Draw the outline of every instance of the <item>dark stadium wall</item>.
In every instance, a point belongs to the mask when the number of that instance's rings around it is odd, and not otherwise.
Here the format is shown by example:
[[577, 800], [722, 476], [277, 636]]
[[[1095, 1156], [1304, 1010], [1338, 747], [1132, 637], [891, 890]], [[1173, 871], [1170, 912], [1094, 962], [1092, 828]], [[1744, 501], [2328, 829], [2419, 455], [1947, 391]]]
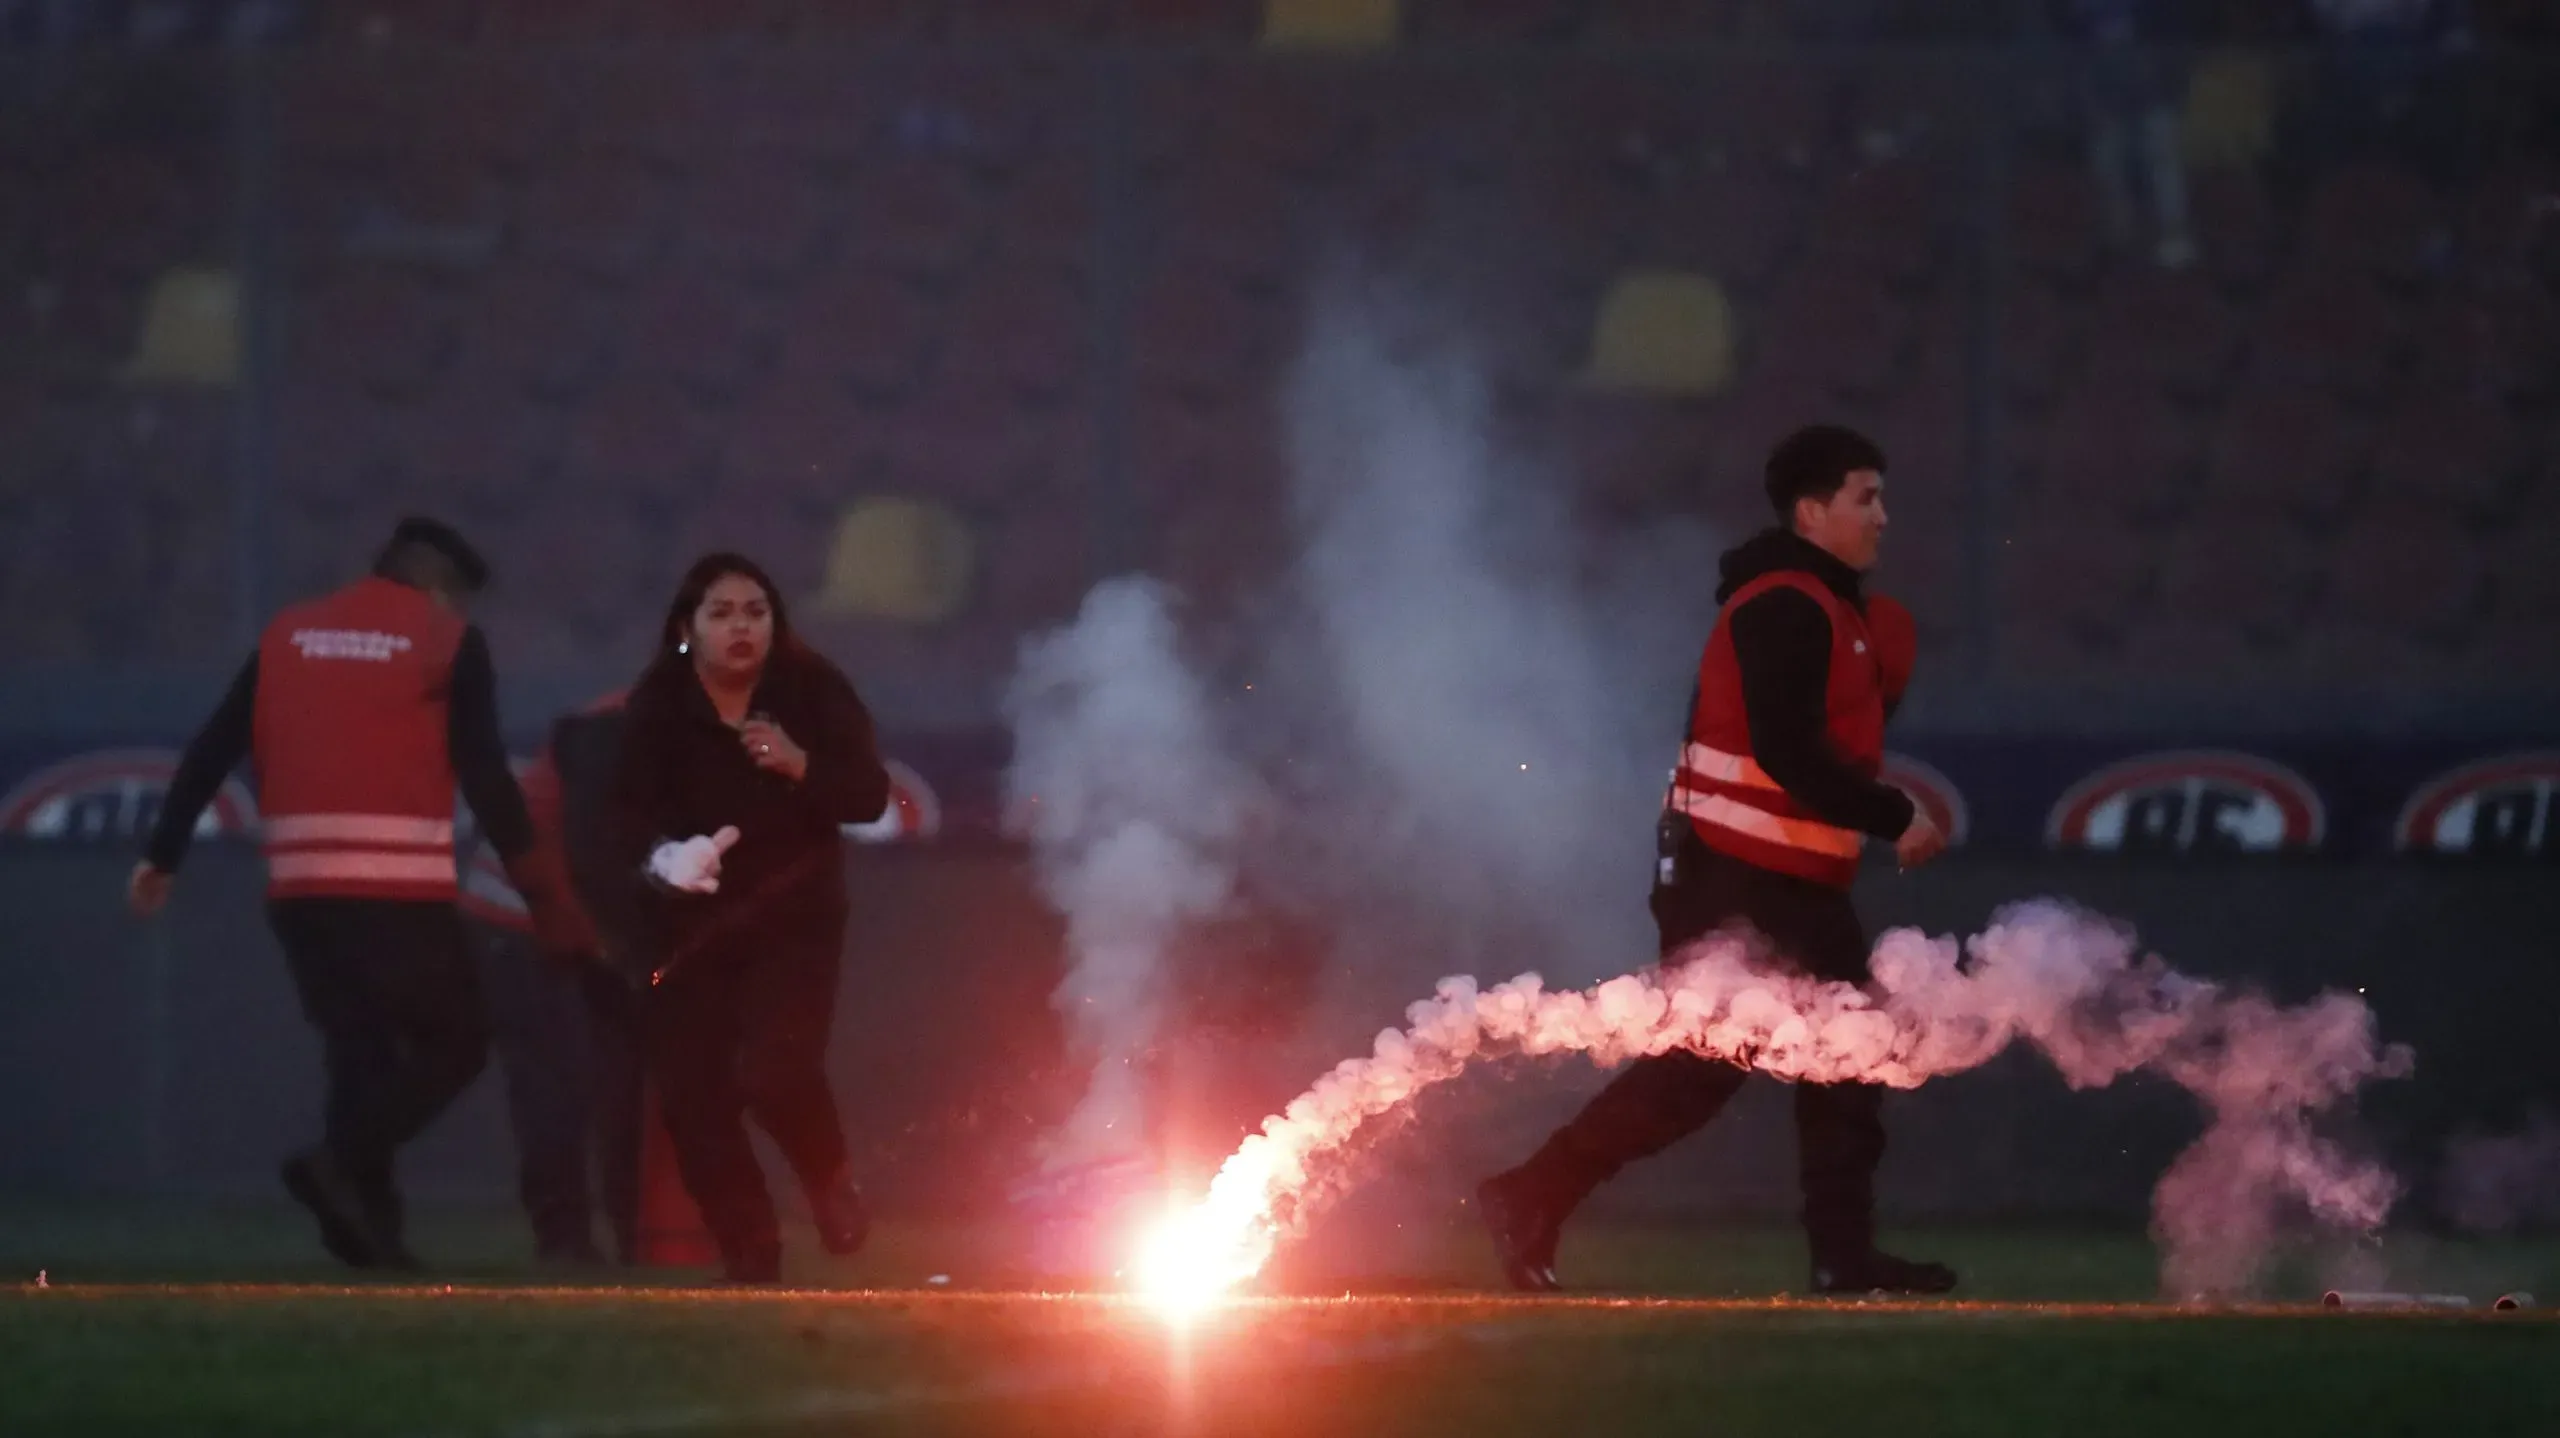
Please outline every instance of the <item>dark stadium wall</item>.
[[[127, 859], [101, 850], [13, 842], [0, 852], [0, 973], [13, 1000], [0, 1008], [0, 1194], [264, 1195], [277, 1158], [317, 1129], [319, 1056], [263, 922], [255, 853], [233, 843], [203, 846], [160, 925], [133, 924], [119, 905]], [[2542, 867], [2294, 860], [2202, 862], [1957, 857], [1914, 877], [1877, 872], [1861, 889], [1871, 921], [1973, 933], [2002, 902], [2051, 894], [2124, 918], [2178, 968], [2297, 997], [2323, 987], [2363, 989], [2389, 1036], [2415, 1045], [2417, 1077], [2369, 1093], [2357, 1137], [2383, 1146], [2415, 1187], [2407, 1213], [2426, 1213], [2435, 1159], [2455, 1132], [2516, 1127], [2536, 1103], [2560, 1109], [2560, 1051], [2546, 1032], [2560, 1000], [2560, 892]], [[865, 848], [852, 857], [858, 914], [832, 1060], [859, 1160], [887, 1209], [948, 1214], [993, 1206], [1027, 1141], [1076, 1097], [1046, 1000], [1058, 972], [1058, 928], [1006, 852], [976, 848]], [[2198, 1128], [2184, 1097], [2164, 1084], [2074, 1095], [2035, 1060], [2015, 1057], [1893, 1101], [1883, 1190], [1889, 1215], [1950, 1217], [2140, 1215], [2153, 1180]], [[1249, 1124], [1427, 993], [1431, 973], [1321, 970], [1320, 936], [1215, 936], [1190, 960], [1200, 1037], [1160, 1056], [1168, 1110], [1200, 1162], [1213, 1162]], [[1505, 1064], [1452, 1085], [1375, 1148], [1375, 1205], [1447, 1207], [1475, 1173], [1508, 1160], [1601, 1080], [1586, 1063]], [[1794, 1206], [1792, 1136], [1780, 1090], [1765, 1084], [1701, 1139], [1636, 1169], [1604, 1196], [1617, 1211], [1788, 1213]], [[424, 1201], [504, 1205], [514, 1182], [494, 1073], [403, 1161], [404, 1178]]]

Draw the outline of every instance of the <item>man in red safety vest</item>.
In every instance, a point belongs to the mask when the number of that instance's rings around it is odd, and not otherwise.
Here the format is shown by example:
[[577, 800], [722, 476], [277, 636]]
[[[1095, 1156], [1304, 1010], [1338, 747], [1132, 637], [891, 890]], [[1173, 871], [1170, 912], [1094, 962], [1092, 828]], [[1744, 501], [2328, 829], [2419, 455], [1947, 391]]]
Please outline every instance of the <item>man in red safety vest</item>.
[[[1880, 781], [1885, 725], [1911, 677], [1917, 640], [1908, 611], [1863, 587], [1885, 532], [1882, 452], [1861, 434], [1815, 425], [1779, 443], [1766, 465], [1767, 492], [1781, 523], [1723, 555], [1718, 617], [1705, 648], [1679, 761], [1666, 798], [1652, 908], [1666, 962], [1700, 938], [1739, 925], [1757, 933], [1777, 958], [1822, 979], [1865, 983], [1870, 946], [1848, 892], [1866, 838], [1890, 839], [1906, 868], [1940, 853], [1947, 840], [1906, 794]], [[1525, 1163], [1483, 1183], [1478, 1202], [1511, 1284], [1536, 1291], [1559, 1287], [1553, 1266], [1562, 1223], [1582, 1199], [1631, 1161], [1657, 1152], [1708, 1123], [1746, 1080], [1747, 1069], [1681, 1050], [1635, 1062]], [[1880, 1252], [1873, 1237], [1873, 1175], [1885, 1145], [1876, 1084], [1799, 1085], [1796, 1110], [1813, 1287], [1819, 1292], [1945, 1292], [1956, 1283], [1952, 1270]]]
[[555, 855], [538, 848], [499, 733], [493, 668], [484, 639], [461, 610], [488, 578], [483, 559], [448, 525], [415, 517], [401, 522], [367, 578], [279, 612], [182, 759], [128, 893], [133, 909], [147, 918], [164, 905], [202, 809], [243, 756], [254, 766], [268, 876], [269, 913], [306, 1013], [322, 1037], [327, 1081], [323, 1141], [283, 1164], [286, 1189], [315, 1216], [327, 1250], [351, 1266], [412, 1268], [393, 1171], [395, 1151], [426, 1128], [479, 1073], [487, 1052], [487, 1021], [456, 905], [455, 792], [462, 791], [525, 898], [544, 947], [570, 954], [591, 946]]
[[[572, 962], [540, 952], [532, 913], [498, 850], [475, 819], [464, 842], [460, 902], [479, 967], [519, 1165], [519, 1194], [533, 1229], [539, 1263], [579, 1269], [608, 1261], [594, 1238], [593, 1217], [601, 1207], [620, 1262], [631, 1263], [639, 1251], [637, 1224], [642, 1092], [632, 985], [602, 934], [614, 926], [587, 921], [595, 942]], [[562, 732], [618, 723], [623, 697], [618, 691], [557, 722], [549, 741], [519, 775], [536, 847], [549, 851], [542, 865], [576, 875], [568, 844], [568, 801], [559, 759]], [[572, 881], [573, 900], [585, 914], [585, 897]]]

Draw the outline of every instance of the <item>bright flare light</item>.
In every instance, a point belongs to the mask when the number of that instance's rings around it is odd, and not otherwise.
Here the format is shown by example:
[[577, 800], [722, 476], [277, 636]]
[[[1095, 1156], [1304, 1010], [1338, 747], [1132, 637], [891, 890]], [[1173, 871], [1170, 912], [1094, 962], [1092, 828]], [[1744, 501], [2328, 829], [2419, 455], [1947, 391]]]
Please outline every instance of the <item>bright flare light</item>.
[[1215, 1210], [1208, 1203], [1170, 1212], [1145, 1233], [1137, 1251], [1133, 1274], [1136, 1292], [1171, 1318], [1188, 1318], [1216, 1304], [1230, 1289], [1252, 1277], [1261, 1265], [1246, 1228], [1218, 1222]]

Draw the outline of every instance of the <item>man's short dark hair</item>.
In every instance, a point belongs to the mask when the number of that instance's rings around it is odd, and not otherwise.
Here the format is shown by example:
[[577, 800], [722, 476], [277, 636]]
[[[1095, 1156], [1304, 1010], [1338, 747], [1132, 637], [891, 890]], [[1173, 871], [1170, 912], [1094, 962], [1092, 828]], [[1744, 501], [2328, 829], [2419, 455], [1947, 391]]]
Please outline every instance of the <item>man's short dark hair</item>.
[[1765, 467], [1766, 492], [1781, 523], [1792, 519], [1797, 501], [1808, 497], [1827, 502], [1836, 495], [1850, 474], [1863, 470], [1885, 471], [1886, 459], [1880, 448], [1866, 436], [1840, 425], [1810, 425], [1789, 435], [1772, 450]]
[[486, 560], [450, 525], [428, 517], [412, 516], [401, 519], [376, 562], [375, 573], [433, 587], [449, 588], [465, 593], [478, 593], [491, 578]]

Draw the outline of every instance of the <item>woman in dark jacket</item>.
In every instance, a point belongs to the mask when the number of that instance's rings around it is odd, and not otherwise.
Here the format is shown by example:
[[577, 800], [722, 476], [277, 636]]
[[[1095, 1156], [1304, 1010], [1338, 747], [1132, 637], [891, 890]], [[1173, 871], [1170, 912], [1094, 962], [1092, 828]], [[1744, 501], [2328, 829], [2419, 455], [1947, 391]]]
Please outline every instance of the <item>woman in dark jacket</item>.
[[842, 672], [793, 636], [780, 596], [761, 568], [737, 554], [709, 554], [689, 569], [668, 612], [657, 656], [629, 693], [613, 811], [616, 841], [630, 872], [646, 872], [654, 977], [643, 1003], [643, 1035], [681, 1172], [736, 1282], [777, 1281], [781, 1252], [774, 1205], [741, 1120], [750, 1110], [785, 1154], [808, 1195], [822, 1244], [842, 1255], [862, 1245], [869, 1224], [823, 1067], [848, 916], [840, 826], [876, 819], [889, 795], [869, 713]]

